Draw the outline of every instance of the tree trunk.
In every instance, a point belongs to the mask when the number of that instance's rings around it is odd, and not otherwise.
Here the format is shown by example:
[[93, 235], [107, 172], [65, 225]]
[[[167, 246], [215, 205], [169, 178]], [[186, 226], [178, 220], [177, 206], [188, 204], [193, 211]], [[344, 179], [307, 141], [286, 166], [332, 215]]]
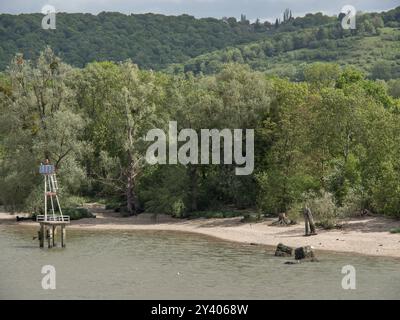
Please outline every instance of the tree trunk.
[[286, 225], [290, 224], [291, 221], [288, 218], [286, 214], [286, 213], [283, 212], [279, 214], [279, 216], [278, 220], [280, 224], [282, 224]]
[[127, 174], [126, 194], [127, 202], [127, 210], [130, 215], [136, 215], [139, 211], [139, 205], [137, 197], [135, 191], [135, 167], [134, 158], [132, 152], [132, 147], [133, 143], [132, 132], [133, 131], [132, 127], [128, 125], [128, 135], [129, 147], [127, 152], [128, 154], [128, 166], [126, 174]]
[[197, 167], [192, 165], [189, 165], [189, 169], [190, 189], [190, 206], [191, 204], [190, 210], [193, 211], [197, 211], [198, 209], [197, 199], [198, 195], [198, 190]]
[[133, 159], [132, 155], [130, 151], [128, 151], [128, 161], [129, 161], [127, 173], [126, 195], [127, 203], [127, 210], [129, 214], [130, 215], [134, 215], [140, 212], [140, 207], [138, 199], [136, 195], [135, 188], [135, 176]]
[[292, 224], [292, 221], [287, 217], [286, 213], [282, 212], [283, 213], [279, 213], [278, 220], [273, 222], [271, 225], [280, 225], [284, 226]]
[[133, 183], [131, 177], [128, 176], [127, 183], [126, 191], [127, 205], [127, 210], [130, 216], [135, 214], [135, 206], [133, 198]]

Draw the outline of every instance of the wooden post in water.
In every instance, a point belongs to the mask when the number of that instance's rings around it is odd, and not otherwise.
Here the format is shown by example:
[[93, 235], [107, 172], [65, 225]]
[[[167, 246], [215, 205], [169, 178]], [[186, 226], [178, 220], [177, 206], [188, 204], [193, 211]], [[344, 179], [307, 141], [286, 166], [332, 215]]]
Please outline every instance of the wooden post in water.
[[52, 231], [53, 228], [49, 227], [48, 230], [48, 248], [52, 248], [53, 246], [53, 231], [52, 233], [53, 229]]
[[57, 229], [57, 225], [53, 225], [52, 228], [52, 246], [55, 247], [56, 245], [56, 241]]
[[60, 234], [60, 239], [61, 247], [66, 248], [66, 225], [70, 222], [62, 221], [40, 221], [40, 231], [38, 231], [38, 237], [41, 249], [42, 247], [43, 249], [46, 238], [47, 239], [48, 247], [49, 248], [57, 247], [57, 240], [56, 238], [59, 232]]
[[61, 236], [60, 234], [61, 240], [61, 245], [64, 249], [66, 246], [66, 234], [65, 225], [61, 225], [61, 233], [60, 231]]
[[40, 248], [43, 248], [44, 246], [45, 233], [45, 229], [44, 224], [41, 223], [40, 226], [39, 236]]

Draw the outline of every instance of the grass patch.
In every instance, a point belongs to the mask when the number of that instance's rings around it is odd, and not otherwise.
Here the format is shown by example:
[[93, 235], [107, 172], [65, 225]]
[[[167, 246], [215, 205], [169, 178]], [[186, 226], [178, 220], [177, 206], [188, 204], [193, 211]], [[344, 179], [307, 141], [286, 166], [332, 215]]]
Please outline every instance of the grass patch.
[[70, 208], [82, 207], [85, 203], [88, 203], [93, 202], [91, 198], [87, 197], [75, 196], [69, 196], [65, 198], [64, 197], [62, 203], [63, 207]]
[[122, 201], [118, 199], [108, 199], [104, 201], [103, 202], [104, 206], [105, 204], [105, 209], [108, 210], [113, 210], [116, 212], [124, 211], [124, 207], [126, 207], [126, 203], [125, 206]]
[[190, 212], [186, 214], [185, 218], [193, 219], [200, 218], [205, 218], [209, 219], [214, 218], [226, 218], [243, 217], [240, 221], [246, 223], [251, 222], [258, 222], [262, 220], [262, 219], [260, 214], [254, 213], [245, 212], [237, 210], [220, 210], [216, 211], [198, 211]]
[[396, 234], [394, 233], [400, 233], [400, 228], [394, 228], [390, 230], [390, 233]]
[[246, 223], [251, 223], [260, 222], [262, 219], [260, 214], [254, 214], [246, 213], [244, 214], [243, 215], [243, 220], [242, 218], [241, 222]]

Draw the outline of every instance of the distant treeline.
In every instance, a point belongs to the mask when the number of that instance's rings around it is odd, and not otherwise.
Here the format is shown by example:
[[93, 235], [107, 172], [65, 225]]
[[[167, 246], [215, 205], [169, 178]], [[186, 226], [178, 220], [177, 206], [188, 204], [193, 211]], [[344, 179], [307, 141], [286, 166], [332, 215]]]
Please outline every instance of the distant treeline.
[[[160, 70], [174, 63], [182, 63], [184, 71], [203, 72], [216, 72], [215, 62], [225, 62], [233, 61], [264, 65], [270, 57], [301, 48], [318, 49], [321, 60], [340, 60], [340, 56], [335, 53], [336, 40], [357, 36], [362, 37], [379, 34], [379, 29], [383, 27], [398, 28], [400, 19], [400, 7], [387, 12], [362, 14], [357, 18], [357, 30], [343, 30], [340, 24], [342, 15], [335, 17], [325, 16], [319, 13], [293, 18], [290, 10], [285, 10], [282, 22], [279, 18], [275, 23], [257, 21], [250, 23], [243, 14], [239, 21], [233, 18], [216, 19], [212, 18], [198, 19], [188, 15], [174, 16], [167, 16], [156, 14], [135, 14], [127, 15], [119, 13], [103, 12], [97, 15], [75, 13], [77, 14], [57, 13], [56, 30], [41, 30], [42, 14], [0, 15], [0, 70], [4, 70], [16, 52], [22, 53], [25, 59], [36, 59], [45, 46], [50, 46], [67, 63], [77, 67], [82, 67], [93, 61], [123, 61], [130, 58], [142, 68]], [[206, 56], [193, 61], [187, 61], [200, 55], [253, 42], [250, 46], [232, 49], [210, 57], [212, 61]], [[260, 44], [257, 40], [263, 40]]]
[[303, 18], [291, 19], [280, 24], [276, 31], [268, 37], [252, 43], [231, 47], [201, 55], [182, 63], [170, 65], [166, 71], [170, 73], [188, 72], [210, 74], [218, 72], [222, 69], [223, 64], [231, 62], [244, 64], [248, 64], [254, 69], [264, 71], [282, 76], [287, 76], [294, 80], [301, 80], [302, 64], [319, 61], [328, 62], [334, 62], [344, 65], [353, 65], [362, 69], [375, 79], [393, 79], [400, 78], [400, 7], [384, 13], [367, 13], [358, 15], [356, 21], [356, 30], [344, 30], [340, 24], [341, 18], [329, 18], [321, 14], [307, 15]]
[[56, 30], [45, 30], [41, 29], [42, 14], [0, 15], [0, 69], [4, 69], [16, 52], [23, 53], [26, 59], [37, 58], [41, 50], [48, 45], [68, 63], [78, 67], [82, 67], [89, 62], [106, 60], [115, 61], [122, 61], [130, 58], [143, 68], [159, 69], [171, 63], [181, 62], [201, 54], [226, 47], [256, 40], [264, 36], [261, 32], [256, 32], [252, 26], [230, 20], [229, 23], [214, 18], [198, 19], [188, 15], [174, 16], [167, 16], [156, 14], [137, 14], [127, 15], [119, 13], [104, 12], [97, 15], [76, 13], [72, 14], [62, 13], [56, 13]]

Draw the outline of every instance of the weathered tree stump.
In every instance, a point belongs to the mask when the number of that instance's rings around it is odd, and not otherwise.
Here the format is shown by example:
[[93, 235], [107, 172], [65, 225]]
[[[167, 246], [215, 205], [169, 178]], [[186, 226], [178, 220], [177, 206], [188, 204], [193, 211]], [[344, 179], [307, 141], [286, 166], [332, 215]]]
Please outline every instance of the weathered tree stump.
[[317, 261], [318, 261], [313, 250], [311, 246], [303, 246], [305, 247], [300, 247], [295, 249], [295, 259], [298, 260]]
[[280, 213], [278, 217], [278, 220], [273, 222], [272, 225], [277, 225], [284, 226], [293, 224], [291, 220], [287, 217], [286, 213]]
[[304, 218], [305, 224], [305, 235], [308, 236], [313, 235], [317, 235], [316, 230], [315, 224], [311, 210], [307, 207], [305, 207], [303, 211]]
[[277, 247], [275, 252], [275, 256], [285, 257], [288, 256], [292, 256], [293, 250], [294, 249], [281, 243], [279, 243]]

